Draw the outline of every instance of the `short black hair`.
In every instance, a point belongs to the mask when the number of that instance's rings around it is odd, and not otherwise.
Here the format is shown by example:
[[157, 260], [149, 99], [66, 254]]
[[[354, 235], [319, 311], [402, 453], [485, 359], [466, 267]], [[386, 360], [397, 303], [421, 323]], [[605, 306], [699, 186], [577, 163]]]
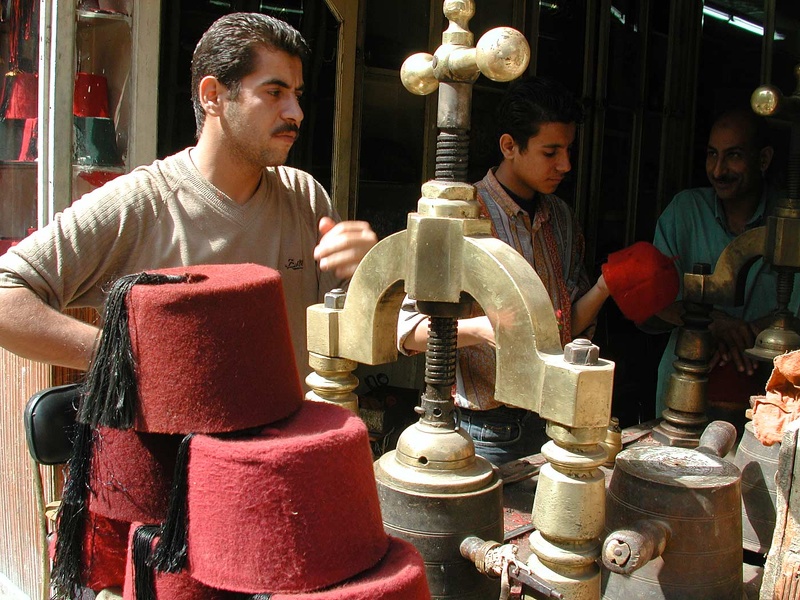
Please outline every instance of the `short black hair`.
[[514, 82], [505, 93], [496, 110], [496, 131], [498, 140], [503, 134], [510, 134], [520, 150], [525, 150], [531, 137], [537, 135], [542, 124], [555, 122], [568, 124], [573, 123], [579, 124], [583, 122], [584, 112], [583, 107], [575, 95], [559, 82], [542, 77], [532, 76]]
[[712, 129], [723, 122], [730, 123], [738, 123], [744, 126], [754, 147], [759, 151], [764, 148], [772, 145], [771, 132], [767, 119], [757, 114], [749, 107], [742, 106], [728, 109], [717, 115], [713, 122]]
[[238, 12], [225, 15], [214, 22], [202, 36], [193, 53], [191, 72], [192, 98], [198, 138], [203, 127], [205, 114], [200, 102], [198, 89], [200, 81], [207, 76], [213, 76], [230, 90], [231, 97], [235, 99], [238, 94], [241, 80], [253, 71], [257, 48], [282, 51], [304, 61], [310, 53], [309, 47], [300, 33], [289, 24], [279, 19], [259, 13]]

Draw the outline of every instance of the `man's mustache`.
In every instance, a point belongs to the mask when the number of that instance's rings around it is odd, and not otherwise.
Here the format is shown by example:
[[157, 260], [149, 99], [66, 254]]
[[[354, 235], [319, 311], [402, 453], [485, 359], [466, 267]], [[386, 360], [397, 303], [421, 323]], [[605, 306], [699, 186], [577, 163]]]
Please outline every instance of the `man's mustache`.
[[272, 135], [278, 135], [284, 133], [293, 133], [299, 136], [299, 126], [290, 123], [286, 123], [277, 127], [277, 128], [272, 131]]
[[730, 176], [723, 176], [721, 177], [713, 178], [714, 183], [724, 184], [728, 184], [736, 182], [738, 178]]

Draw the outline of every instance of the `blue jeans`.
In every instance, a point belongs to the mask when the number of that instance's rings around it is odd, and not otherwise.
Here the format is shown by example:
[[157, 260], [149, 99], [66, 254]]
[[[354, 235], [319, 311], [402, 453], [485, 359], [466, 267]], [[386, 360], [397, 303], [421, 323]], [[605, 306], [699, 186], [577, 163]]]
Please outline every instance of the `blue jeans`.
[[539, 453], [542, 445], [549, 440], [545, 432], [545, 421], [533, 412], [505, 406], [485, 411], [481, 411], [459, 408], [460, 417], [459, 424], [470, 436], [474, 442], [476, 454], [485, 458], [493, 464], [498, 466], [513, 460]]

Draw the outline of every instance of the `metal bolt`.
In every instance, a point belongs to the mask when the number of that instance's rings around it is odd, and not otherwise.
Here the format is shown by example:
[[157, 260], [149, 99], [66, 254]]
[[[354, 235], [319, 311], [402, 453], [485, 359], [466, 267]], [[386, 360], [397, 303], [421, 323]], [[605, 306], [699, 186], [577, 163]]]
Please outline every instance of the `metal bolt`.
[[324, 304], [325, 308], [334, 309], [343, 309], [346, 298], [346, 291], [340, 288], [336, 288], [326, 293], [324, 297]]
[[606, 543], [605, 552], [605, 558], [607, 562], [621, 566], [624, 566], [629, 560], [631, 556], [631, 550], [629, 545], [625, 542], [616, 539], [614, 540], [610, 540]]
[[590, 340], [583, 338], [578, 338], [568, 343], [564, 346], [564, 358], [567, 363], [578, 365], [597, 365], [599, 360], [599, 347], [593, 344]]

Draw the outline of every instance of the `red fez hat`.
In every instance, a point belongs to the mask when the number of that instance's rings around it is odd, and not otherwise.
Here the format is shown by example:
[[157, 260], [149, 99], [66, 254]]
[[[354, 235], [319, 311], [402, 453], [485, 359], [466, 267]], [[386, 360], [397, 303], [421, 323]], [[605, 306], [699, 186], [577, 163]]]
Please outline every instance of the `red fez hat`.
[[96, 117], [109, 118], [108, 84], [106, 78], [102, 75], [83, 72], [77, 72], [75, 79], [73, 101], [73, 115], [80, 117]]
[[[389, 542], [383, 528], [366, 426], [355, 414], [335, 405], [308, 401], [294, 416], [268, 427], [255, 436], [239, 438], [196, 435], [189, 441], [184, 497], [177, 493], [172, 497], [169, 515], [162, 531], [162, 544], [157, 548], [155, 564], [161, 570], [180, 570], [186, 557], [191, 576], [210, 587], [244, 593], [306, 592], [337, 584], [375, 566], [385, 554]], [[174, 491], [181, 486], [178, 464]], [[185, 522], [183, 534], [174, 532]], [[184, 516], [174, 509], [182, 504]]]
[[427, 600], [431, 598], [425, 574], [425, 567], [419, 552], [408, 542], [395, 538], [390, 538], [389, 550], [381, 561], [377, 565], [354, 578], [338, 586], [316, 592], [293, 594], [272, 594], [270, 600]]
[[38, 75], [15, 69], [5, 74], [3, 97], [0, 101], [0, 118], [7, 119], [25, 119], [36, 118], [38, 113]]
[[166, 516], [178, 448], [183, 437], [178, 435], [140, 433], [133, 430], [121, 430], [101, 426], [93, 434], [89, 492], [89, 507], [91, 511], [115, 519], [129, 522], [142, 521], [149, 523], [160, 523]]
[[606, 263], [602, 265], [602, 273], [611, 296], [625, 316], [637, 323], [641, 323], [670, 305], [675, 299], [679, 290], [679, 275], [672, 259], [666, 256], [650, 243], [640, 241], [626, 248], [610, 254]]
[[[431, 598], [426, 579], [424, 562], [418, 551], [410, 543], [400, 539], [390, 537], [388, 551], [377, 565], [340, 584], [320, 591], [291, 594], [269, 594], [271, 600], [376, 600], [427, 600]], [[123, 600], [143, 600], [149, 598], [163, 598], [171, 600], [227, 600], [242, 599], [242, 594], [207, 587], [192, 578], [187, 572], [173, 573], [162, 573], [148, 566], [154, 541], [158, 539], [158, 527], [132, 524], [128, 551], [128, 559], [123, 590]], [[232, 547], [233, 554], [238, 551]]]
[[[87, 389], [78, 418], [84, 423], [156, 433], [215, 433], [253, 428], [283, 419], [298, 409], [304, 399], [294, 358], [280, 274], [271, 268], [252, 264], [235, 265], [211, 265], [173, 268], [123, 277], [113, 287], [106, 304], [103, 335], [87, 379]], [[128, 356], [133, 362], [117, 359]], [[130, 352], [120, 350], [129, 344]]]
[[207, 587], [192, 578], [187, 572], [173, 573], [161, 573], [152, 568], [149, 563], [153, 548], [158, 539], [158, 526], [133, 523], [130, 528], [130, 532], [123, 590], [123, 600], [143, 600], [147, 598], [178, 600], [233, 600], [232, 593]]

